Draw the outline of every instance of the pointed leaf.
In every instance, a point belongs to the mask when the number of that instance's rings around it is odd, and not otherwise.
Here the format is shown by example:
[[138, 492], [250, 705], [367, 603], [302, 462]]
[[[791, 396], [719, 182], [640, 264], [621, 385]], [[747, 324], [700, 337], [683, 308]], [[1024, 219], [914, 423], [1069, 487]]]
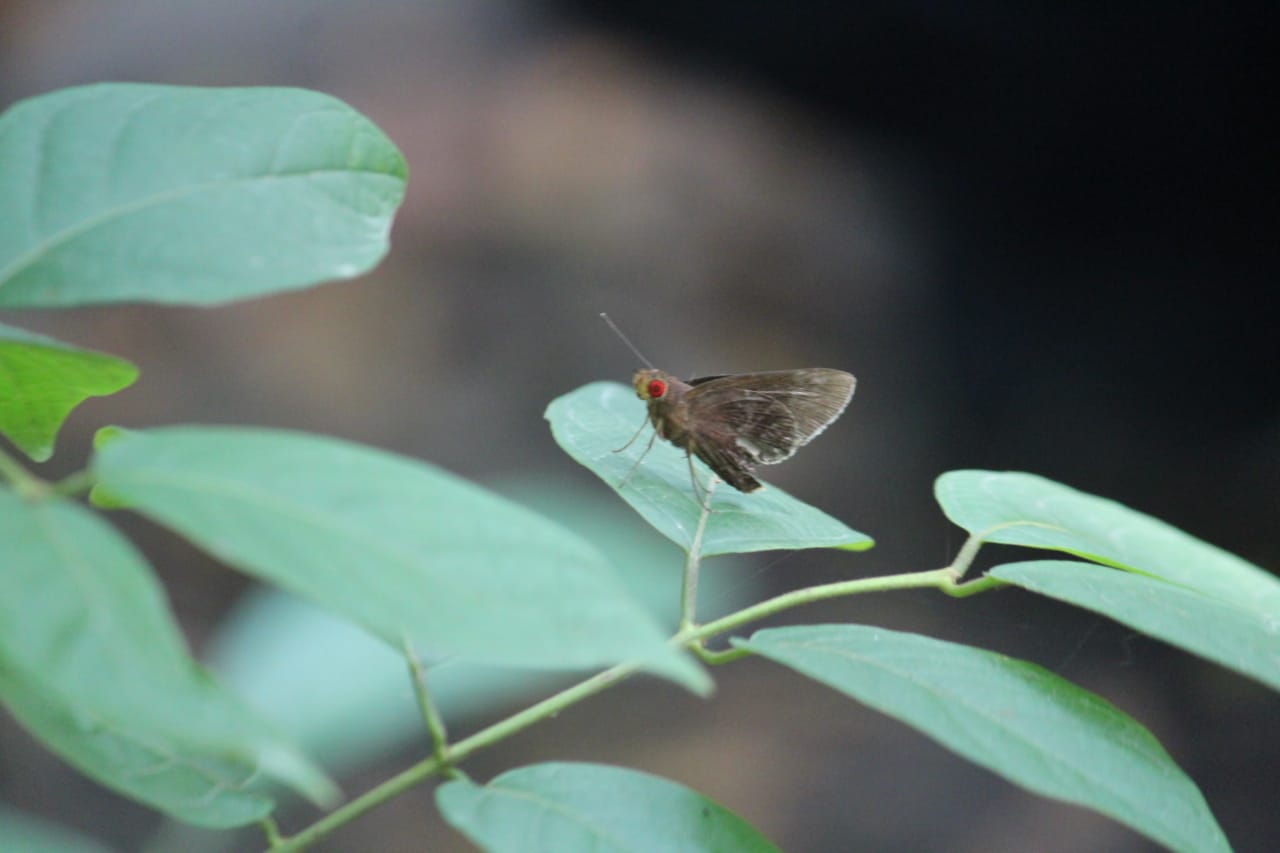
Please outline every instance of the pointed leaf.
[[70, 411], [89, 397], [112, 394], [133, 383], [139, 373], [132, 364], [108, 355], [76, 348], [46, 337], [0, 324], [0, 432], [36, 462], [51, 458], [57, 433]]
[[373, 124], [340, 101], [320, 93], [284, 88], [213, 89], [135, 84], [102, 84], [66, 89], [20, 102], [0, 116], [0, 306], [63, 306], [132, 300], [192, 304], [211, 304], [355, 276], [371, 268], [385, 254], [391, 218], [404, 193], [406, 166], [399, 152]]
[[[205, 659], [223, 681], [295, 736], [305, 749], [336, 774], [420, 744], [423, 724], [401, 650], [396, 650], [330, 611], [276, 589], [262, 588], [242, 597], [203, 646]], [[500, 493], [561, 520], [609, 555], [630, 592], [665, 624], [677, 624], [680, 611], [681, 561], [678, 550], [619, 502], [600, 501], [590, 484], [570, 489], [544, 476], [498, 486]], [[540, 695], [546, 696], [579, 680], [581, 674], [483, 665], [456, 660], [431, 665], [425, 673], [429, 692], [450, 729], [460, 729]], [[763, 598], [764, 579], [733, 572], [733, 557], [724, 557], [700, 578], [700, 598], [723, 614]]]
[[580, 763], [544, 763], [506, 772], [484, 786], [457, 779], [438, 787], [435, 800], [445, 819], [474, 843], [490, 853], [573, 853], [580, 850], [595, 853], [719, 853], [723, 851], [773, 853], [778, 849], [741, 818], [691, 789], [653, 775], [620, 767]]
[[[554, 400], [545, 411], [555, 439], [569, 455], [601, 478], [661, 533], [686, 550], [692, 547], [702, 509], [690, 480], [688, 463], [684, 452], [659, 439], [620, 489], [649, 438], [643, 435], [625, 453], [613, 452], [627, 442], [646, 418], [646, 408], [630, 389], [615, 382], [591, 383]], [[701, 543], [701, 554], [707, 555], [779, 549], [830, 547], [863, 550], [871, 547], [874, 541], [824, 513], [771, 486], [750, 494], [741, 493], [720, 482], [712, 493], [711, 511]], [[702, 484], [707, 482], [708, 470], [700, 461], [695, 461]]]
[[106, 785], [187, 822], [220, 828], [254, 821], [271, 810], [271, 799], [248, 785], [265, 771], [316, 799], [331, 799], [335, 791], [329, 781], [287, 742], [224, 692], [190, 660], [159, 588], [139, 554], [111, 528], [80, 506], [61, 501], [26, 502], [0, 489], [0, 696], [18, 721], [71, 764]]
[[1030, 790], [1104, 813], [1176, 851], [1224, 851], [1230, 848], [1200, 793], [1145, 728], [1104, 700], [1035, 665], [982, 650], [920, 636], [855, 624], [766, 629], [733, 644], [770, 658], [912, 726], [958, 754]]
[[1280, 620], [1269, 614], [1216, 599], [1159, 579], [1076, 561], [1031, 561], [1000, 565], [987, 574], [1038, 593], [1101, 613], [1154, 637], [1221, 664], [1280, 690]]
[[350, 618], [399, 650], [406, 633], [422, 655], [455, 656], [477, 662], [544, 668], [588, 668], [632, 660], [700, 691], [709, 684], [704, 673], [691, 659], [669, 646], [655, 620], [627, 592], [598, 551], [581, 539], [540, 516], [425, 463], [321, 436], [276, 431], [207, 427], [175, 427], [122, 434], [101, 448], [93, 465], [102, 487], [143, 515], [172, 528], [232, 566], [297, 593]]
[[1059, 550], [1108, 565], [1152, 575], [1280, 621], [1280, 581], [1255, 565], [1152, 517], [1115, 502], [1027, 473], [970, 470], [947, 472], [935, 484], [936, 498], [950, 520], [985, 541]]

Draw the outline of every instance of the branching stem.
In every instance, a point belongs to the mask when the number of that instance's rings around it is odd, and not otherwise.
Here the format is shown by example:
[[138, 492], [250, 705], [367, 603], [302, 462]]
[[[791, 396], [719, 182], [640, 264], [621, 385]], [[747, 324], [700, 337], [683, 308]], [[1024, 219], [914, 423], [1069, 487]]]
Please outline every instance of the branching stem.
[[639, 664], [622, 664], [596, 674], [481, 731], [445, 749], [443, 762], [437, 755], [421, 761], [335, 810], [298, 833], [269, 847], [271, 853], [289, 853], [302, 850], [325, 837], [340, 827], [441, 772], [445, 766], [459, 763], [477, 751], [500, 741], [542, 720], [553, 716], [568, 707], [615, 684], [637, 671]]
[[[302, 850], [345, 824], [432, 777], [446, 774], [465, 758], [622, 681], [642, 669], [639, 663], [621, 664], [602, 671], [450, 746], [446, 741], [443, 723], [431, 702], [411, 647], [405, 645], [425, 719], [433, 740], [433, 755], [405, 770], [290, 837], [271, 839], [270, 853], [291, 853]], [[689, 649], [707, 664], [725, 663], [750, 654], [742, 649], [711, 651], [702, 647], [705, 640], [791, 608], [828, 599], [871, 592], [932, 587], [954, 597], [963, 597], [1004, 585], [1000, 580], [984, 577], [964, 584], [960, 581], [976, 554], [982, 540], [973, 536], [965, 543], [953, 564], [941, 569], [838, 582], [789, 592], [699, 626], [694, 615], [701, 544], [711, 502], [707, 500], [686, 561], [680, 627], [669, 644]]]
[[403, 640], [403, 649], [413, 685], [417, 702], [432, 743], [432, 756], [440, 765], [443, 771], [449, 774], [452, 770], [448, 762], [448, 744], [446, 727], [443, 718], [429, 692], [420, 659], [410, 640], [406, 636]]

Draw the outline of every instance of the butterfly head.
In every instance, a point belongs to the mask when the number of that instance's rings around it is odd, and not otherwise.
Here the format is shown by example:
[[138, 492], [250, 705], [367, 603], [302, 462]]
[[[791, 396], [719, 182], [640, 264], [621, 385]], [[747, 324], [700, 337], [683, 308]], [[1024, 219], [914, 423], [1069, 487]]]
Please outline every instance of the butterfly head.
[[658, 400], [666, 397], [670, 389], [670, 383], [667, 374], [655, 369], [639, 369], [633, 376], [633, 386], [638, 397], [645, 401]]

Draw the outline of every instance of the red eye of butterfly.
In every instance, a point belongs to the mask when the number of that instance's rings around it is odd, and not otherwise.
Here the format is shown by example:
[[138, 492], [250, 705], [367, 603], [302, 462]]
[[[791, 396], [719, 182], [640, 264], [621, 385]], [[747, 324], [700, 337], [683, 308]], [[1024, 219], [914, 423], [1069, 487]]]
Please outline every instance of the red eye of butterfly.
[[662, 397], [666, 392], [667, 388], [666, 383], [658, 379], [653, 379], [648, 384], [647, 389], [648, 395], [650, 399], [657, 399]]

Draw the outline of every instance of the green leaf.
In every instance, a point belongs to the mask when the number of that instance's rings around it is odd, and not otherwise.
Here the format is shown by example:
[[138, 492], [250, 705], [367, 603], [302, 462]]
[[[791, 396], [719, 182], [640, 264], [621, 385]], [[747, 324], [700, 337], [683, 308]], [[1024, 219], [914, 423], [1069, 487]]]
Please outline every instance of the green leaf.
[[182, 639], [169, 614], [161, 591], [139, 554], [109, 526], [81, 507], [64, 501], [26, 502], [0, 489], [0, 696], [18, 721], [71, 764], [106, 785], [187, 822], [214, 827], [238, 826], [270, 812], [271, 800], [249, 784], [265, 772], [318, 800], [332, 799], [335, 791], [329, 781], [286, 741], [221, 690], [188, 656]]
[[761, 654], [912, 726], [954, 752], [1034, 792], [1099, 811], [1170, 848], [1182, 851], [1224, 851], [1230, 849], [1201, 794], [1145, 728], [1104, 700], [1034, 665], [982, 650], [920, 636], [853, 624], [765, 629], [733, 645]]
[[33, 460], [41, 462], [51, 458], [57, 433], [70, 411], [89, 397], [112, 394], [135, 382], [138, 372], [132, 364], [108, 355], [76, 348], [43, 336], [0, 324], [0, 431]]
[[[259, 588], [241, 599], [202, 646], [204, 658], [224, 682], [296, 737], [307, 751], [337, 774], [421, 743], [423, 723], [400, 650], [394, 650], [350, 622], [297, 597], [272, 588]], [[590, 483], [570, 488], [545, 475], [490, 485], [504, 495], [561, 521], [608, 554], [630, 592], [665, 624], [676, 624], [679, 617], [682, 560], [678, 550], [620, 502], [601, 501]], [[580, 681], [580, 674], [473, 664], [456, 659], [431, 666], [425, 674], [430, 695], [451, 730], [472, 728], [479, 721]], [[734, 572], [735, 557], [724, 557], [702, 573], [698, 596], [719, 614], [763, 598], [764, 578]]]
[[1110, 500], [1091, 495], [1032, 474], [970, 470], [942, 474], [935, 486], [936, 498], [949, 519], [984, 541], [1058, 550], [1101, 563], [1158, 577], [1280, 622], [1280, 581], [1263, 570], [1228, 552], [1193, 537], [1171, 525]]
[[436, 790], [436, 804], [447, 821], [474, 843], [490, 853], [572, 853], [579, 850], [595, 853], [726, 853], [777, 852], [777, 848], [741, 818], [694, 791], [660, 777], [620, 767], [580, 763], [546, 763], [512, 770], [499, 776], [483, 787], [464, 780], [449, 781]]
[[178, 427], [123, 433], [100, 450], [93, 465], [102, 486], [141, 514], [173, 529], [232, 566], [305, 597], [348, 617], [399, 650], [406, 634], [420, 653], [429, 657], [455, 656], [476, 662], [542, 668], [577, 669], [634, 661], [699, 691], [710, 685], [705, 673], [689, 657], [668, 645], [655, 620], [626, 591], [600, 553], [583, 540], [540, 516], [425, 463], [333, 439], [297, 433], [229, 428]]
[[211, 89], [135, 84], [102, 84], [61, 90], [18, 103], [0, 117], [0, 306], [54, 307], [128, 300], [186, 304], [212, 304], [356, 276], [376, 265], [386, 251], [391, 218], [405, 191], [406, 166], [395, 146], [368, 120], [331, 96], [297, 89], [275, 88]]
[[[545, 412], [555, 439], [570, 456], [600, 477], [656, 529], [687, 551], [693, 544], [702, 508], [694, 493], [684, 452], [663, 441], [657, 441], [623, 487], [619, 487], [648, 442], [648, 436], [641, 436], [626, 453], [613, 452], [628, 441], [646, 418], [646, 408], [629, 388], [614, 382], [594, 382], [553, 400]], [[713, 491], [710, 514], [701, 544], [701, 554], [708, 555], [779, 549], [830, 547], [864, 550], [873, 546], [873, 540], [820, 511], [770, 486], [751, 494], [743, 494], [722, 483]], [[698, 460], [701, 482], [706, 483], [708, 469]]]
[[989, 571], [990, 575], [1025, 589], [1098, 612], [1140, 631], [1218, 663], [1280, 690], [1280, 617], [1249, 608], [1243, 608], [1155, 578], [1075, 561], [1028, 561], [998, 566]]

